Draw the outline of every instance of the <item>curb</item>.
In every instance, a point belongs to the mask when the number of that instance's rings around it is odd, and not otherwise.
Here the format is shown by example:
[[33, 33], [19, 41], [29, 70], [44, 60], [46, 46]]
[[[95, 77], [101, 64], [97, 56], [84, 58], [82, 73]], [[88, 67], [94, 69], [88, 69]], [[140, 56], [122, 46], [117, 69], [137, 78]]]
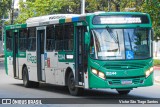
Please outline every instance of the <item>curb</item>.
[[160, 76], [156, 76], [154, 80], [155, 80], [156, 83], [160, 83]]

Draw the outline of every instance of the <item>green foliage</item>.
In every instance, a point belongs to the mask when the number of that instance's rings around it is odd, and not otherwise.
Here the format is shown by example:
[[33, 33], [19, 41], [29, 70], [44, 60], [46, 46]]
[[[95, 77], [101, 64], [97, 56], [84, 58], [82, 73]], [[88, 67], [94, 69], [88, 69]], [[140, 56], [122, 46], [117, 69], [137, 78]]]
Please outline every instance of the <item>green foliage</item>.
[[160, 60], [158, 59], [154, 59], [154, 66], [158, 66], [159, 65], [160, 67]]
[[8, 10], [9, 12], [11, 8], [11, 0], [0, 0], [0, 41], [2, 37], [1, 33], [2, 35], [2, 23], [3, 23], [1, 19], [6, 18], [8, 14]]
[[86, 12], [90, 12], [89, 13], [97, 11], [108, 11], [108, 4], [107, 0], [102, 0], [96, 1], [98, 0], [86, 0]]
[[76, 5], [81, 3], [76, 1], [78, 0], [38, 0], [30, 1], [24, 2], [21, 0], [19, 4], [20, 4], [20, 13], [21, 13], [17, 19], [15, 23], [25, 23], [26, 19], [28, 19], [30, 17], [40, 16], [44, 15], [55, 14], [62, 13], [60, 14], [67, 13], [74, 13], [78, 12], [75, 10], [77, 10], [76, 8], [80, 5]]
[[6, 14], [11, 8], [11, 0], [0, 0], [0, 20], [4, 14], [5, 16]]
[[[154, 39], [156, 40], [160, 39], [160, 0], [110, 0], [110, 3], [108, 3], [108, 0], [86, 0], [86, 12], [90, 12], [101, 11], [108, 11], [108, 4], [110, 7], [110, 11], [126, 11], [126, 8], [135, 8], [135, 10], [128, 10], [131, 11], [135, 11], [148, 13], [152, 16], [151, 17], [153, 23], [154, 33], [155, 34]], [[56, 14], [61, 13], [61, 14], [66, 13], [73, 13], [80, 14], [81, 2], [81, 0], [27, 0], [27, 2], [22, 2], [22, 0], [21, 0], [20, 5], [20, 14], [15, 23], [25, 23], [26, 19], [27, 19], [30, 17], [46, 15], [52, 14]]]
[[145, 2], [140, 6], [136, 8], [136, 11], [141, 11], [142, 12], [149, 13], [151, 16], [153, 26], [154, 32], [154, 40], [159, 40], [160, 38], [160, 0], [146, 0], [146, 2]]

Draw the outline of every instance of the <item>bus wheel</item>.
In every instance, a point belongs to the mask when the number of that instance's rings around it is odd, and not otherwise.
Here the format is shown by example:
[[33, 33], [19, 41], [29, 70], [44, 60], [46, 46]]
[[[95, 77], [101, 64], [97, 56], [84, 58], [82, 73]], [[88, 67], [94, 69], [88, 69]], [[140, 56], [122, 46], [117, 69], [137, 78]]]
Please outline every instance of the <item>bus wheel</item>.
[[75, 86], [75, 82], [74, 77], [72, 72], [70, 72], [68, 78], [68, 88], [71, 95], [76, 96], [84, 94], [83, 93], [83, 89]]
[[30, 80], [29, 82], [28, 71], [27, 67], [24, 67], [23, 70], [23, 85], [28, 88], [32, 86], [32, 82]]
[[132, 90], [117, 90], [120, 95], [126, 95]]

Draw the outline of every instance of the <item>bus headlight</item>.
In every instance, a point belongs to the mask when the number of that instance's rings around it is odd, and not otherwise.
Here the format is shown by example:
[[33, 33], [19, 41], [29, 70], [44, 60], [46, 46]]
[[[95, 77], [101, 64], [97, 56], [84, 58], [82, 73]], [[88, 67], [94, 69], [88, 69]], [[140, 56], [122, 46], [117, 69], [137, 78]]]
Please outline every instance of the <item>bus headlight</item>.
[[98, 71], [96, 69], [92, 69], [92, 73], [96, 74], [97, 75], [98, 75]]
[[99, 71], [98, 75], [100, 78], [105, 79], [105, 77], [104, 73], [100, 72]]
[[102, 79], [105, 79], [105, 74], [104, 73], [99, 71], [95, 69], [92, 69], [92, 73], [96, 75]]
[[152, 66], [150, 69], [146, 71], [145, 76], [146, 74], [146, 79], [154, 70]]

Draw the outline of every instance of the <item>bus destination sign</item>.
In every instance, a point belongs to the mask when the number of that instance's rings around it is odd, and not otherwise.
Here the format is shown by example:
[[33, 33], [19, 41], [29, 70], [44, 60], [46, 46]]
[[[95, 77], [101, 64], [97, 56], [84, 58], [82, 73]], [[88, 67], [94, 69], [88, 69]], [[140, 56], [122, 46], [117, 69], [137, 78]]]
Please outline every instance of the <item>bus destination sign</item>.
[[101, 17], [100, 19], [100, 23], [105, 24], [109, 24], [107, 23], [112, 24], [116, 24], [114, 23], [118, 24], [129, 23], [141, 23], [141, 19], [140, 18], [132, 17], [127, 18], [129, 17], [124, 18], [126, 17], [121, 17], [115, 18], [117, 17], [111, 18], [107, 18]]
[[95, 16], [93, 19], [93, 24], [145, 24], [149, 23], [149, 20], [147, 16], [145, 15], [140, 15], [142, 16], [139, 15], [135, 16], [137, 15], [131, 16], [123, 16], [117, 15], [119, 16]]

